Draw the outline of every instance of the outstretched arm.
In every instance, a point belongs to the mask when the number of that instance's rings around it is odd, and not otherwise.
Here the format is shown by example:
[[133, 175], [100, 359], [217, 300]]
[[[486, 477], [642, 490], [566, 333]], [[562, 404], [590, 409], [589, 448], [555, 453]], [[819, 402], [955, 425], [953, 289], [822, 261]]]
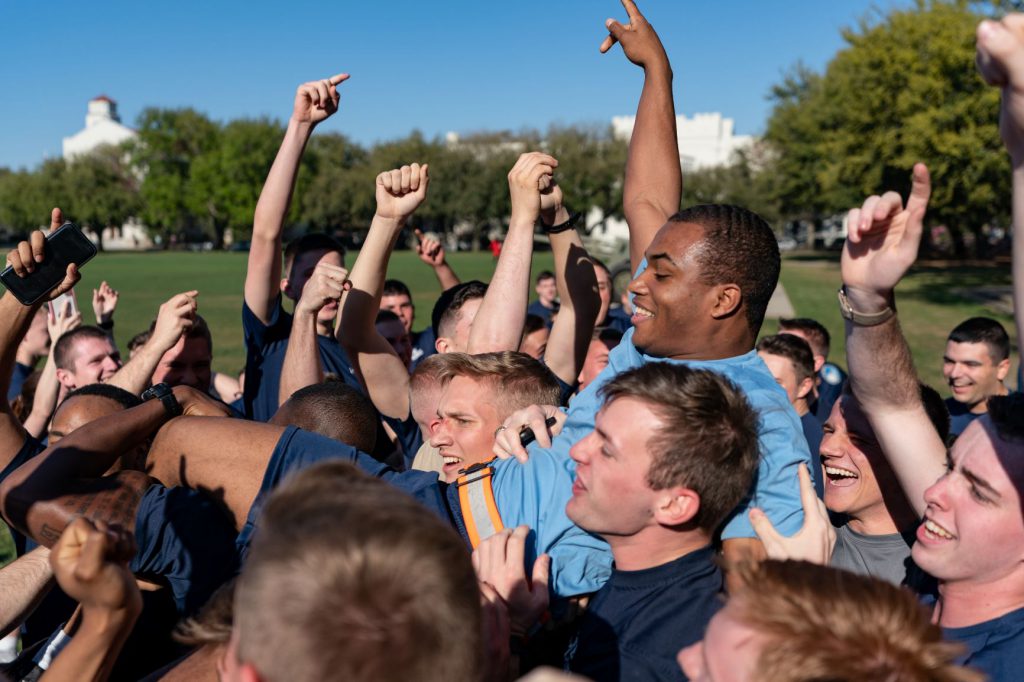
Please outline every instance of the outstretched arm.
[[418, 241], [416, 250], [420, 260], [433, 268], [436, 277], [443, 291], [459, 284], [461, 280], [447, 262], [444, 248], [440, 241], [426, 235], [417, 228], [414, 233]]
[[610, 34], [601, 46], [601, 51], [606, 52], [618, 41], [629, 60], [644, 69], [644, 82], [629, 146], [623, 193], [623, 208], [630, 234], [630, 259], [632, 272], [636, 271], [647, 248], [662, 225], [679, 210], [682, 188], [682, 181], [676, 130], [676, 120], [672, 90], [672, 70], [666, 53], [655, 31], [641, 14], [632, 0], [621, 0], [631, 23], [624, 26], [611, 18], [605, 23]]
[[[929, 419], [920, 398], [917, 378], [906, 340], [895, 315], [878, 325], [846, 320], [847, 354], [851, 386], [909, 500], [919, 515], [925, 510], [924, 491], [945, 472], [945, 445]], [[928, 170], [922, 163], [913, 168], [913, 187], [905, 208], [900, 196], [895, 192], [869, 197], [861, 208], [851, 210], [847, 218], [849, 234], [842, 253], [842, 279], [849, 307], [859, 315], [873, 315], [895, 306], [893, 289], [916, 259], [931, 187]]]
[[299, 389], [322, 382], [324, 378], [318, 344], [317, 317], [321, 309], [332, 302], [338, 302], [346, 285], [348, 274], [346, 269], [327, 263], [318, 263], [312, 276], [308, 281], [296, 306], [288, 344], [280, 376], [279, 405], [283, 404]]
[[[600, 307], [600, 299], [597, 293], [597, 282], [593, 264], [589, 258], [575, 227], [549, 235], [554, 260], [556, 284], [561, 304], [547, 343], [545, 363], [552, 372], [566, 384], [573, 385], [578, 377], [586, 355]], [[562, 191], [554, 182], [551, 191], [542, 195], [541, 219], [546, 226], [561, 225], [571, 218], [562, 201]]]
[[261, 322], [268, 323], [278, 295], [282, 271], [281, 257], [282, 227], [289, 207], [302, 154], [315, 126], [337, 111], [340, 97], [336, 86], [348, 79], [348, 74], [339, 74], [329, 78], [300, 85], [296, 93], [292, 116], [288, 124], [285, 136], [260, 195], [255, 211], [251, 244], [248, 260], [244, 292], [245, 303]]
[[396, 242], [407, 220], [425, 199], [429, 182], [429, 167], [415, 164], [380, 173], [376, 180], [377, 209], [366, 240], [361, 249], [351, 274], [352, 288], [345, 295], [338, 323], [339, 340], [357, 367], [368, 394], [375, 407], [385, 416], [405, 420], [409, 415], [409, 371], [390, 344], [376, 329], [375, 320], [380, 304], [387, 265]]
[[472, 354], [519, 349], [525, 322], [533, 248], [533, 230], [541, 209], [541, 192], [550, 190], [553, 174], [558, 162], [552, 156], [539, 152], [521, 154], [508, 176], [512, 208], [508, 232], [495, 271], [471, 328], [467, 351]]
[[80, 326], [82, 319], [81, 312], [71, 312], [71, 306], [67, 305], [64, 310], [54, 310], [51, 314], [48, 310], [47, 319], [48, 331], [51, 342], [49, 353], [38, 381], [31, 411], [24, 423], [25, 430], [35, 438], [42, 439], [56, 406], [61, 386], [57, 378], [54, 351], [57, 341], [63, 334]]

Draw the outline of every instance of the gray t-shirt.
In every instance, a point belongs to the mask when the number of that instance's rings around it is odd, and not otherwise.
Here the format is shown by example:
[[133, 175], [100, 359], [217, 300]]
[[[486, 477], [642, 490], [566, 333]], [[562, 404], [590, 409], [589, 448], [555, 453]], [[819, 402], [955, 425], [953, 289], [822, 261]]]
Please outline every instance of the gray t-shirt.
[[864, 535], [851, 530], [847, 524], [836, 528], [836, 541], [830, 563], [831, 566], [862, 575], [877, 577], [898, 586], [906, 583], [908, 576], [915, 572], [910, 555], [914, 535], [905, 536], [898, 533], [882, 535]]

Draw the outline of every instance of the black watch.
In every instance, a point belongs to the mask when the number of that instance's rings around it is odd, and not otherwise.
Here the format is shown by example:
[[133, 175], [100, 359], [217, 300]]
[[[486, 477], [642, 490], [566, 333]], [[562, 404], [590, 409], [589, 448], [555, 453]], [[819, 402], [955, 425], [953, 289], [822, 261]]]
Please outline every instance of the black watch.
[[183, 410], [173, 393], [172, 389], [167, 383], [161, 382], [151, 387], [142, 393], [141, 397], [143, 401], [148, 401], [155, 398], [159, 399], [163, 405], [166, 412], [170, 417], [175, 417], [183, 414]]

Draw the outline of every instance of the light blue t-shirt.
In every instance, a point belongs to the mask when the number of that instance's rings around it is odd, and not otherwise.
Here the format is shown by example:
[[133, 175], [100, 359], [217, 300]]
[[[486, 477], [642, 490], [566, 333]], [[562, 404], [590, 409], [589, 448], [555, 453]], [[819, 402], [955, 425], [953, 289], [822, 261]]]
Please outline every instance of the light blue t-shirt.
[[649, 356], [640, 352], [633, 343], [633, 328], [609, 355], [609, 363], [602, 373], [571, 401], [565, 426], [547, 450], [531, 444], [529, 462], [523, 466], [514, 459], [495, 461], [493, 484], [497, 505], [506, 528], [524, 524], [535, 530], [535, 545], [527, 563], [538, 554], [547, 552], [552, 558], [551, 584], [557, 595], [568, 596], [595, 591], [610, 577], [612, 561], [609, 546], [601, 539], [578, 528], [566, 516], [565, 507], [572, 495], [571, 487], [575, 477], [575, 463], [569, 456], [570, 447], [592, 431], [601, 402], [597, 391], [615, 375], [650, 362], [671, 362], [718, 372], [738, 385], [759, 414], [760, 460], [754, 488], [728, 520], [722, 532], [722, 539], [757, 537], [746, 515], [750, 507], [760, 507], [782, 535], [793, 535], [804, 524], [797, 471], [800, 464], [812, 464], [798, 416], [783, 391], [755, 351], [737, 357], [706, 361], [681, 361]]

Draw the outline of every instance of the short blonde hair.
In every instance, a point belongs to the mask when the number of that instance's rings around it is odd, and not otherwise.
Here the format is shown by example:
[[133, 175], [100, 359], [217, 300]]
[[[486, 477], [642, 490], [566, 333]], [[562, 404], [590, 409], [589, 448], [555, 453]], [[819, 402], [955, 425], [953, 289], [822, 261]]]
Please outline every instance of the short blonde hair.
[[494, 389], [494, 402], [500, 419], [504, 419], [516, 410], [535, 404], [546, 405], [559, 405], [561, 393], [557, 380], [548, 368], [537, 360], [526, 354], [512, 351], [503, 351], [471, 355], [466, 353], [447, 353], [437, 378], [445, 385], [458, 376], [491, 383]]
[[759, 563], [742, 563], [732, 567], [742, 586], [730, 597], [729, 607], [741, 623], [754, 629], [767, 640], [756, 666], [758, 682], [807, 682], [825, 680], [832, 682], [981, 682], [983, 675], [954, 663], [964, 646], [943, 640], [941, 629], [930, 622], [928, 614], [912, 593], [881, 580], [807, 562], [770, 560]]

